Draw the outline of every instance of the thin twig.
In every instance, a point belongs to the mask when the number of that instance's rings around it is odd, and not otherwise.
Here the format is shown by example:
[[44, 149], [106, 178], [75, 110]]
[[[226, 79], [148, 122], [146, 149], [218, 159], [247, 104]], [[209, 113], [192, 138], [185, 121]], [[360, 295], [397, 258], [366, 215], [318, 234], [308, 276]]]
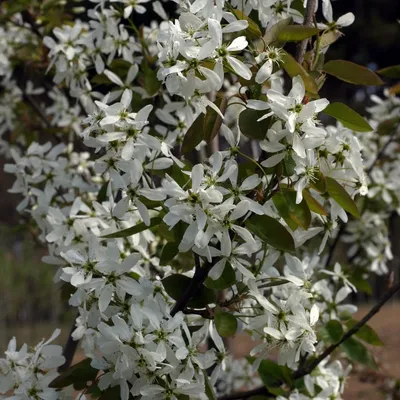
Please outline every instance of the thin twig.
[[330, 265], [334, 255], [335, 251], [340, 239], [343, 234], [345, 230], [345, 224], [342, 224], [329, 250], [328, 257], [325, 264], [325, 267], [328, 267]]
[[[63, 355], [66, 359], [65, 363], [58, 368], [58, 372], [60, 372], [64, 371], [69, 368], [73, 360], [75, 353], [79, 340], [73, 340], [72, 335], [74, 331], [76, 326], [75, 323], [75, 319], [73, 323], [66, 343], [63, 349]], [[79, 316], [79, 312], [77, 316], [78, 318]]]
[[25, 10], [21, 12], [21, 17], [22, 15], [23, 20], [29, 24], [31, 28], [33, 33], [35, 33], [38, 37], [42, 39], [43, 38], [43, 34], [40, 31], [40, 29], [36, 22], [34, 17], [32, 15], [28, 10]]
[[173, 316], [179, 312], [184, 310], [187, 304], [194, 295], [195, 295], [202, 285], [207, 277], [211, 269], [215, 265], [212, 263], [206, 262], [201, 267], [200, 262], [200, 257], [196, 254], [194, 254], [195, 262], [196, 265], [195, 272], [190, 284], [185, 291], [181, 297], [176, 303], [171, 312], [171, 316]]
[[366, 171], [367, 173], [369, 177], [373, 169], [380, 159], [384, 154], [389, 145], [391, 144], [400, 132], [399, 133], [400, 129], [399, 127], [398, 129], [394, 130], [388, 140], [385, 144], [381, 149], [377, 155], [375, 159], [371, 165]]
[[[317, 3], [317, 0], [308, 0], [307, 3], [304, 19], [303, 25], [306, 26], [312, 26], [313, 24], [313, 20]], [[304, 58], [309, 40], [308, 38], [299, 43], [297, 50], [296, 59], [299, 64], [303, 64]]]
[[271, 394], [266, 387], [260, 387], [249, 391], [236, 393], [231, 395], [225, 395], [221, 397], [218, 398], [218, 400], [238, 400], [250, 398], [254, 396], [265, 396]]
[[23, 98], [31, 107], [36, 113], [44, 124], [45, 124], [46, 128], [51, 128], [52, 126], [50, 122], [40, 108], [37, 103], [33, 100], [31, 96], [27, 94], [20, 88], [23, 92]]

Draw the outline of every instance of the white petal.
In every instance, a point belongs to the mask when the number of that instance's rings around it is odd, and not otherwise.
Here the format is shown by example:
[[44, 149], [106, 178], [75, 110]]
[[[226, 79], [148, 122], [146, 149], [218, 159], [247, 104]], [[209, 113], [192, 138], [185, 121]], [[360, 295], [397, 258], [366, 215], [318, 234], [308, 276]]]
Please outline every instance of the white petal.
[[244, 78], [246, 80], [250, 80], [252, 76], [252, 73], [248, 67], [242, 62], [231, 56], [227, 57], [228, 62], [236, 73], [240, 76]]
[[333, 12], [331, 2], [330, 0], [322, 0], [322, 11], [325, 18], [328, 22], [332, 22], [333, 20]]
[[227, 48], [228, 51], [240, 51], [247, 47], [248, 45], [248, 43], [245, 37], [246, 36], [240, 36], [232, 41], [232, 42]]
[[212, 39], [217, 45], [217, 46], [221, 46], [222, 44], [222, 31], [220, 23], [217, 20], [210, 18], [208, 20], [208, 27], [210, 35]]
[[258, 84], [263, 84], [266, 80], [270, 78], [273, 69], [273, 65], [272, 61], [268, 60], [267, 60], [258, 71], [256, 75], [255, 80]]
[[337, 25], [341, 27], [346, 27], [350, 25], [354, 22], [355, 18], [354, 14], [350, 12], [342, 16], [337, 20]]
[[126, 108], [128, 108], [130, 106], [132, 99], [132, 91], [128, 89], [125, 89], [122, 95], [121, 102], [125, 107]]
[[193, 167], [191, 175], [192, 177], [192, 189], [195, 193], [196, 192], [199, 190], [201, 183], [203, 179], [204, 173], [204, 168], [202, 164], [198, 164]]
[[266, 160], [261, 163], [261, 165], [267, 167], [267, 168], [272, 167], [276, 165], [281, 161], [283, 160], [285, 156], [285, 152], [281, 152], [283, 153], [276, 154], [270, 157]]
[[230, 33], [239, 31], [247, 29], [248, 25], [249, 25], [247, 21], [245, 20], [239, 20], [232, 22], [223, 28], [222, 31], [224, 33]]
[[106, 285], [103, 290], [99, 298], [99, 308], [100, 312], [104, 312], [107, 308], [111, 301], [113, 293], [113, 289], [112, 285]]
[[318, 321], [319, 317], [319, 309], [317, 305], [315, 304], [314, 304], [311, 309], [310, 312], [310, 325], [313, 326], [314, 326], [317, 321]]
[[113, 72], [107, 69], [102, 72], [110, 79], [111, 83], [112, 82], [119, 86], [124, 86], [124, 84], [120, 78]]

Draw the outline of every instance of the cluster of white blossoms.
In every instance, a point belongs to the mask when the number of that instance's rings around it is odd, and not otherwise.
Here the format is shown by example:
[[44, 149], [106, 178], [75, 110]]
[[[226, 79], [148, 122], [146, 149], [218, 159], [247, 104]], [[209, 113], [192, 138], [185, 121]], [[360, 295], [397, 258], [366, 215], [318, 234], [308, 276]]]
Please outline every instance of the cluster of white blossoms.
[[[329, 265], [325, 252], [329, 238], [338, 236], [338, 225], [344, 226], [343, 242], [349, 243], [348, 257], [364, 270], [384, 274], [391, 256], [387, 223], [388, 215], [399, 208], [398, 157], [385, 140], [393, 140], [394, 134], [377, 136], [381, 116], [390, 103], [390, 119], [399, 118], [400, 103], [390, 96], [371, 109], [374, 132], [358, 134], [342, 125], [325, 127], [318, 117], [330, 103], [317, 95], [309, 74], [293, 74], [288, 94], [284, 89], [281, 67], [291, 60], [276, 40], [256, 38], [260, 27], [248, 17], [250, 11], [258, 15], [259, 25], [268, 31], [280, 21], [303, 23], [302, 11], [283, 0], [177, 0], [176, 19], [166, 14], [165, 1], [91, 0], [93, 6], [81, 20], [57, 28], [42, 40], [49, 51], [48, 75], [55, 72], [50, 90], [12, 80], [12, 47], [29, 25], [16, 15], [20, 30], [10, 23], [2, 28], [7, 37], [16, 30], [18, 34], [5, 43], [0, 38], [0, 72], [2, 91], [0, 98], [1, 146], [12, 160], [4, 169], [17, 178], [10, 192], [23, 196], [17, 210], [34, 220], [38, 239], [49, 247], [44, 262], [57, 267], [56, 279], [70, 288], [69, 304], [80, 311], [72, 337], [81, 341], [85, 355], [91, 359], [90, 368], [101, 371], [91, 386], [122, 399], [208, 399], [212, 392], [222, 395], [261, 384], [255, 373], [273, 349], [278, 349], [277, 364], [296, 372], [309, 355], [319, 355], [330, 341], [316, 334], [329, 322], [347, 320], [357, 309], [344, 301], [356, 288], [340, 265]], [[25, 347], [17, 354], [11, 344], [5, 363], [1, 360], [0, 393], [14, 390], [14, 399], [54, 399], [62, 394], [47, 386], [56, 375], [42, 372], [64, 363], [59, 351], [44, 342], [31, 355]], [[304, 376], [305, 388], [278, 399], [340, 399], [348, 371], [338, 359]], [[9, 144], [4, 137], [18, 122], [17, 104], [27, 100], [45, 126], [56, 132], [49, 142], [28, 144], [22, 139]], [[233, 360], [222, 337], [246, 331], [256, 341], [249, 360]], [[350, 12], [334, 22], [330, 0], [322, 0], [322, 10], [326, 21], [317, 25], [321, 35], [352, 24], [354, 17]], [[152, 22], [150, 27], [136, 28], [132, 16], [153, 10], [162, 22]], [[362, 220], [349, 219], [348, 213], [359, 217], [355, 197], [361, 198]], [[221, 140], [207, 156], [207, 145], [220, 133]], [[383, 147], [389, 163], [380, 161]]]
[[57, 345], [49, 344], [58, 337], [61, 331], [57, 329], [49, 339], [45, 341], [44, 339], [31, 350], [25, 343], [18, 352], [17, 347], [16, 337], [11, 340], [5, 353], [6, 358], [0, 358], [0, 394], [12, 390], [14, 400], [37, 399], [58, 399], [59, 395], [55, 389], [49, 388], [49, 384], [58, 376], [57, 368], [65, 363], [65, 359], [62, 355], [62, 347]]

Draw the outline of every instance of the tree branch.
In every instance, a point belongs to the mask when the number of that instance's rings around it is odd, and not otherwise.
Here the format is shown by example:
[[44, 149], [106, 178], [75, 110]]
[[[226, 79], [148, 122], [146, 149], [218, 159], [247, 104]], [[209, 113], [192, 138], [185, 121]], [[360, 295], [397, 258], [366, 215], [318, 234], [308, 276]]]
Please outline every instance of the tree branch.
[[[79, 340], [73, 340], [72, 335], [72, 334], [75, 329], [75, 319], [73, 323], [66, 343], [63, 349], [63, 355], [66, 359], [65, 363], [58, 368], [58, 372], [61, 372], [69, 368], [73, 360], [76, 349], [78, 345]], [[79, 313], [78, 312], [77, 317], [79, 317]]]
[[342, 224], [329, 250], [328, 257], [325, 264], [325, 268], [329, 266], [330, 265], [332, 260], [337, 246], [341, 237], [345, 230], [345, 224]]
[[246, 399], [255, 396], [263, 396], [271, 394], [266, 387], [260, 387], [249, 391], [236, 393], [231, 395], [226, 395], [218, 398], [218, 400], [237, 400]]
[[196, 254], [194, 254], [195, 262], [196, 266], [195, 273], [192, 279], [190, 284], [185, 291], [180, 299], [176, 303], [171, 312], [171, 316], [173, 316], [179, 312], [184, 310], [187, 304], [191, 298], [195, 295], [202, 285], [207, 277], [209, 272], [214, 265], [213, 263], [205, 262], [202, 267], [200, 264], [200, 257]]
[[[391, 287], [371, 310], [360, 321], [344, 334], [341, 340], [325, 349], [323, 353], [310, 363], [304, 367], [293, 373], [292, 377], [294, 380], [299, 379], [309, 374], [326, 358], [344, 342], [358, 332], [372, 317], [378, 313], [385, 303], [387, 303], [400, 289], [400, 281], [397, 284]], [[261, 387], [250, 391], [223, 396], [217, 400], [235, 400], [246, 399], [253, 396], [260, 395], [265, 395], [269, 393], [265, 387]]]
[[[303, 25], [306, 26], [312, 26], [313, 24], [313, 20], [317, 3], [317, 0], [308, 0], [307, 3], [304, 19]], [[308, 38], [299, 43], [297, 50], [296, 57], [297, 63], [302, 64], [304, 60], [304, 58], [309, 40]]]
[[400, 128], [398, 127], [397, 129], [393, 131], [387, 142], [385, 144], [381, 149], [377, 155], [375, 159], [371, 165], [367, 170], [367, 173], [369, 177], [373, 169], [377, 163], [384, 154], [389, 145], [393, 142], [396, 137], [400, 132]]

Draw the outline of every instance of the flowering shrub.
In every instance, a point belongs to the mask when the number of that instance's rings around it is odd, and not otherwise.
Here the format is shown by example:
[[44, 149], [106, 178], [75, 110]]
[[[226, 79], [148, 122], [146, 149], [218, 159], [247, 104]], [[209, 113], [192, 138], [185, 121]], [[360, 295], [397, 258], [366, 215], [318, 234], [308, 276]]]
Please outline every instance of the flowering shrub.
[[[16, 176], [11, 192], [23, 197], [17, 208], [27, 219], [33, 235], [49, 249], [44, 261], [57, 268], [55, 279], [62, 282], [69, 304], [80, 312], [71, 339], [81, 342], [86, 359], [70, 368], [71, 351], [43, 342], [30, 352], [25, 344], [18, 353], [14, 338], [1, 362], [0, 392], [13, 399], [53, 399], [71, 396], [71, 384], [80, 398], [120, 399], [235, 399], [261, 395], [283, 399], [340, 399], [352, 362], [377, 367], [365, 344], [382, 345], [366, 322], [400, 287], [395, 284], [365, 319], [358, 322], [351, 317], [357, 308], [348, 302], [351, 291], [368, 290], [366, 279], [371, 273], [386, 274], [391, 257], [388, 218], [398, 210], [400, 196], [398, 143], [400, 108], [396, 86], [385, 91], [383, 99], [373, 96], [369, 122], [343, 103], [332, 103], [318, 94], [326, 79], [336, 78], [359, 85], [382, 85], [382, 79], [369, 69], [344, 60], [324, 61], [327, 50], [342, 36], [341, 29], [354, 22], [351, 12], [334, 20], [330, 0], [322, 0], [321, 22], [316, 21], [318, 1], [198, 0], [163, 1], [91, 0], [86, 9], [65, 5], [60, 1], [31, 2], [29, 7], [22, 1], [2, 3], [0, 54], [1, 97], [0, 114], [1, 151], [10, 159], [4, 170]], [[241, 332], [254, 338], [254, 348], [245, 360], [232, 358], [225, 339]], [[341, 265], [333, 259], [339, 242], [346, 243], [348, 262]], [[398, 75], [398, 66], [379, 71], [382, 76]], [[337, 119], [337, 125], [324, 126], [324, 114]], [[148, 13], [154, 17], [148, 25], [136, 24]], [[290, 42], [298, 43], [293, 56], [288, 50]], [[329, 358], [336, 348], [343, 357]]]

